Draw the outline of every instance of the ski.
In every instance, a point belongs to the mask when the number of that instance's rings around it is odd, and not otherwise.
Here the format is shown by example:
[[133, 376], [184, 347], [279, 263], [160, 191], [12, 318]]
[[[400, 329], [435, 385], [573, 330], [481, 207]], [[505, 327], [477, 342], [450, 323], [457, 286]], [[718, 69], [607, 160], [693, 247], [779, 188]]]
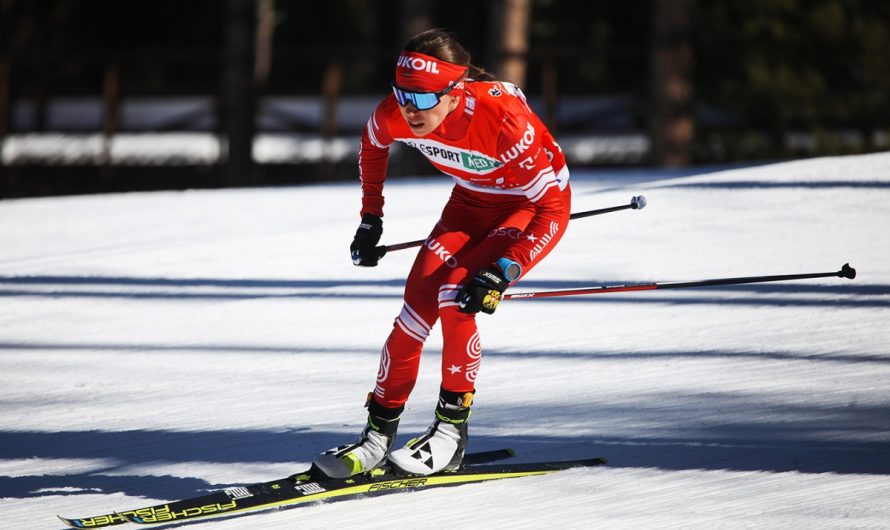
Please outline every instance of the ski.
[[[232, 488], [172, 503], [169, 505], [182, 505], [202, 507], [210, 514], [222, 510], [221, 506], [213, 512], [211, 507], [215, 504], [222, 506], [228, 506], [228, 511], [234, 507], [234, 501], [240, 501], [239, 496], [252, 490], [263, 491], [269, 490], [276, 492], [281, 489], [296, 494], [297, 477], [309, 477], [312, 470], [307, 470], [288, 477], [268, 482]], [[156, 506], [80, 518], [66, 518], [58, 515], [60, 520], [71, 528], [101, 528], [118, 525], [130, 522], [129, 516], [155, 509], [160, 509], [166, 505]], [[492, 451], [469, 453], [464, 457], [463, 467], [489, 463], [509, 458], [515, 455], [512, 449], [501, 449]], [[242, 510], [243, 501], [236, 505]]]
[[508, 449], [482, 453], [468, 454], [462, 467], [456, 471], [436, 473], [428, 476], [401, 476], [384, 467], [364, 474], [342, 479], [316, 477], [310, 472], [299, 474], [279, 480], [240, 487], [234, 487], [194, 498], [92, 518], [62, 520], [74, 528], [95, 528], [130, 522], [138, 524], [176, 523], [214, 516], [240, 515], [245, 512], [301, 506], [320, 501], [346, 500], [391, 493], [483, 482], [492, 480], [549, 474], [570, 468], [598, 466], [606, 463], [605, 458], [520, 464], [490, 463], [513, 456], [513, 451]]
[[240, 515], [245, 512], [292, 507], [313, 503], [318, 501], [347, 500], [391, 493], [483, 482], [492, 480], [542, 475], [570, 468], [595, 466], [605, 464], [604, 458], [597, 459], [527, 464], [497, 464], [469, 466], [454, 472], [438, 473], [426, 476], [401, 476], [384, 469], [377, 469], [369, 473], [344, 479], [326, 479], [315, 481], [289, 480], [252, 488], [230, 489], [215, 495], [207, 504], [182, 501], [121, 514], [130, 521], [139, 524], [149, 524], [183, 522], [209, 516]]

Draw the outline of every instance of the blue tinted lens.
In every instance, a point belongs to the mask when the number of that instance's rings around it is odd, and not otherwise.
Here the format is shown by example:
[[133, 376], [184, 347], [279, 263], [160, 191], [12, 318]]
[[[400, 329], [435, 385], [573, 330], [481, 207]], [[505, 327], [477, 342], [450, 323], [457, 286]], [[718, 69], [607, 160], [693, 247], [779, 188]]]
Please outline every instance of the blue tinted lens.
[[428, 110], [436, 106], [439, 101], [439, 96], [435, 93], [422, 93], [407, 91], [394, 86], [392, 87], [397, 100], [400, 105], [405, 106], [410, 102], [419, 110]]

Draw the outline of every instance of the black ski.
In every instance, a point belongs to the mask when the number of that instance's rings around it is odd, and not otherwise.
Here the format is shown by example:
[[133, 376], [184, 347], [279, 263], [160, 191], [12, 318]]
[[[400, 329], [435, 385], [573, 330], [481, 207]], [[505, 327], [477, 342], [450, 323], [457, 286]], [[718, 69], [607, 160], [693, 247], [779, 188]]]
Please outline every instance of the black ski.
[[[70, 519], [58, 516], [64, 523], [73, 528], [100, 528], [122, 524], [130, 521], [142, 524], [161, 522], [171, 522], [241, 511], [276, 507], [327, 498], [356, 496], [362, 493], [336, 495], [332, 493], [339, 489], [348, 489], [361, 484], [379, 484], [372, 493], [383, 493], [387, 479], [392, 480], [395, 475], [384, 469], [378, 469], [363, 475], [346, 479], [332, 479], [317, 475], [311, 470], [278, 480], [227, 489], [192, 498], [154, 506], [82, 518]], [[465, 456], [462, 468], [456, 474], [493, 462], [513, 457], [514, 453], [510, 448], [485, 452], [469, 453]]]
[[371, 472], [346, 479], [326, 479], [315, 481], [289, 480], [245, 488], [238, 491], [228, 490], [217, 494], [212, 498], [207, 498], [208, 504], [182, 501], [121, 514], [130, 521], [139, 524], [173, 523], [189, 521], [209, 516], [235, 516], [250, 511], [304, 506], [317, 501], [346, 500], [391, 493], [475, 483], [493, 480], [549, 474], [571, 468], [597, 466], [607, 463], [603, 457], [585, 460], [523, 464], [494, 464], [469, 466], [454, 472], [446, 472], [425, 476], [399, 476], [386, 469], [378, 469]]

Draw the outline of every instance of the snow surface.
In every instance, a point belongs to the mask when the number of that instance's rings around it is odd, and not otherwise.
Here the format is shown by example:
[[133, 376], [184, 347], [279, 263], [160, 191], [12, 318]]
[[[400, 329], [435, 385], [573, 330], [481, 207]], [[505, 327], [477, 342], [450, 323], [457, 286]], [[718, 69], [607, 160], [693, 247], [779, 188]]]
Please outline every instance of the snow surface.
[[[713, 172], [623, 171], [574, 172], [574, 211], [627, 203], [632, 195], [646, 194], [648, 207], [574, 221], [557, 250], [515, 288], [513, 292], [637, 281], [682, 281], [723, 277], [836, 271], [848, 260], [859, 271], [856, 280], [833, 279], [505, 302], [494, 316], [479, 315], [485, 353], [471, 428], [470, 450], [514, 447], [519, 461], [606, 456], [610, 466], [537, 477], [302, 507], [193, 524], [192, 529], [372, 528], [454, 526], [485, 528], [866, 528], [890, 527], [890, 153], [816, 159]], [[352, 267], [346, 251], [358, 221], [359, 188], [353, 183], [282, 188], [144, 193], [1, 201], [0, 215], [0, 528], [60, 528], [55, 516], [80, 517], [147, 505], [238, 484], [274, 479], [305, 467], [315, 452], [353, 439], [364, 423], [363, 399], [374, 382], [380, 348], [401, 306], [401, 286], [415, 252], [392, 252], [375, 270]], [[431, 228], [450, 191], [449, 179], [442, 177], [388, 183], [385, 243], [419, 239]], [[438, 386], [440, 337], [433, 332], [399, 439], [415, 435], [430, 423]]]

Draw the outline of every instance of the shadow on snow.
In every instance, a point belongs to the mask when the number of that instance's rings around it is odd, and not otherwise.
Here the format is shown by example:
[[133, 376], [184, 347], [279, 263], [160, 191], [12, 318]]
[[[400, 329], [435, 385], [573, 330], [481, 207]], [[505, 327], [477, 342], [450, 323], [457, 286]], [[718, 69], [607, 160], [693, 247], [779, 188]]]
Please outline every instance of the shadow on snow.
[[[486, 358], [500, 358], [529, 359], [534, 358], [597, 361], [613, 361], [617, 360], [642, 361], [657, 359], [740, 359], [790, 361], [889, 364], [890, 354], [872, 353], [812, 353], [785, 351], [702, 350], [679, 351], [675, 350], [627, 351], [622, 352], [533, 350], [529, 349], [518, 351], [487, 348], [484, 354]], [[333, 346], [329, 347], [285, 345], [213, 344], [144, 344], [53, 342], [19, 342], [5, 341], [0, 343], [0, 350], [9, 355], [34, 351], [78, 351], [124, 353], [164, 352], [185, 353], [279, 354], [286, 355], [319, 354], [366, 354], [378, 357], [379, 350], [360, 347]]]
[[[548, 408], [542, 427], [572, 425], [579, 431], [606, 431], [612, 422], [628, 425], [653, 425], [669, 414], [681, 419], [670, 427], [651, 428], [639, 437], [600, 434], [491, 436], [484, 432], [504, 428], [529, 413], [528, 405], [479, 405], [469, 450], [480, 451], [510, 447], [517, 451], [517, 462], [607, 457], [612, 467], [651, 468], [666, 470], [720, 470], [773, 472], [890, 474], [890, 445], [886, 427], [890, 422], [890, 409], [885, 405], [841, 405], [776, 403], [753, 395], [713, 394], [680, 396], [598, 404], [575, 402]], [[232, 430], [176, 432], [162, 430], [41, 432], [0, 432], [0, 459], [90, 459], [97, 467], [81, 473], [17, 477], [0, 477], [0, 497], [23, 498], [53, 494], [116, 493], [160, 499], [175, 499], [233, 485], [189, 477], [138, 475], [139, 467], [150, 464], [156, 467], [197, 462], [224, 465], [239, 463], [293, 463], [293, 472], [301, 471], [317, 451], [343, 443], [361, 427], [341, 432], [295, 429], [278, 431], [256, 430]], [[414, 432], [400, 435], [400, 441]]]
[[703, 189], [750, 189], [763, 188], [767, 189], [782, 188], [833, 189], [838, 188], [871, 189], [885, 189], [890, 188], [890, 181], [870, 180], [855, 181], [835, 180], [809, 181], [770, 181], [752, 180], [740, 181], [673, 183], [651, 186], [655, 188], [680, 188]]
[[[194, 279], [85, 276], [0, 276], [0, 298], [30, 297], [47, 298], [95, 298], [145, 300], [185, 300], [304, 299], [332, 298], [343, 299], [382, 299], [402, 297], [403, 280], [322, 280]], [[874, 298], [890, 295], [890, 284], [858, 284], [820, 285], [793, 283], [755, 284], [687, 288], [682, 290], [690, 294], [666, 296], [660, 290], [658, 295], [634, 293], [585, 295], [546, 299], [552, 303], [587, 303], [594, 302], [675, 304], [679, 305], [700, 304], [813, 307], [819, 306], [863, 308], [890, 307], [890, 299]], [[519, 282], [510, 292], [595, 287], [599, 285], [614, 285], [620, 282], [530, 280]], [[397, 288], [396, 292], [349, 292], [349, 288]], [[703, 292], [731, 294], [727, 297], [699, 295]], [[640, 283], [636, 280], [626, 283]]]

